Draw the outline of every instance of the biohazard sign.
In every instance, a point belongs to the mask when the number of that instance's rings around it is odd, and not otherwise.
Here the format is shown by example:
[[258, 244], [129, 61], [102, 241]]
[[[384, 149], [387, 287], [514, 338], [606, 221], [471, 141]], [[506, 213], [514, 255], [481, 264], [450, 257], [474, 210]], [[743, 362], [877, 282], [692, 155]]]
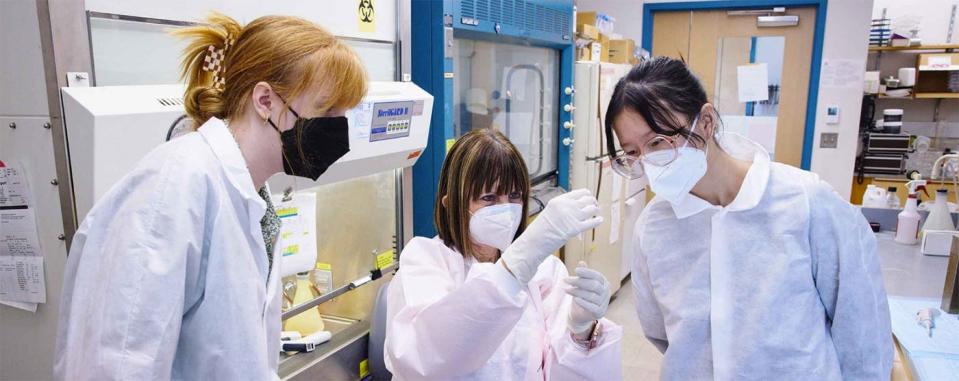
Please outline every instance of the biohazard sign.
[[360, 32], [369, 33], [375, 33], [375, 13], [374, 0], [359, 0], [358, 7], [358, 19]]

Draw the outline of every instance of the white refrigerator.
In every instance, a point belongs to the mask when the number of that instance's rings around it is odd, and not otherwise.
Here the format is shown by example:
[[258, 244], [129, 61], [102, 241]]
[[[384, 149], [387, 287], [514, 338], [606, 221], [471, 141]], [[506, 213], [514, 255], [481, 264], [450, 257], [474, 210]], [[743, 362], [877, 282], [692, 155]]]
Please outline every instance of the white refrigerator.
[[571, 151], [570, 189], [586, 188], [591, 190], [598, 198], [604, 223], [597, 228], [572, 239], [565, 247], [564, 259], [570, 272], [582, 261], [603, 274], [611, 284], [612, 292], [616, 292], [629, 273], [633, 256], [631, 246], [633, 227], [646, 202], [645, 183], [644, 179], [629, 181], [612, 171], [607, 153], [604, 120], [608, 104], [617, 81], [629, 71], [631, 65], [625, 65], [582, 61], [575, 64], [574, 79], [574, 124], [572, 128], [573, 143]]

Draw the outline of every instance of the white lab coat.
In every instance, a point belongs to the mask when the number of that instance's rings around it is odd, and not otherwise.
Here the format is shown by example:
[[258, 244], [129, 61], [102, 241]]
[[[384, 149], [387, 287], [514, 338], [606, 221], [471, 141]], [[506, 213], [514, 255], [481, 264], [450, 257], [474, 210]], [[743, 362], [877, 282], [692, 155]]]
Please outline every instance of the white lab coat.
[[439, 238], [415, 237], [404, 249], [400, 258], [400, 270], [389, 285], [388, 316], [385, 346], [385, 364], [397, 380], [597, 380], [612, 381], [621, 379], [621, 327], [606, 319], [602, 320], [602, 337], [597, 347], [588, 352], [573, 341], [568, 330], [567, 319], [572, 298], [565, 293], [562, 279], [568, 276], [566, 268], [557, 258], [551, 256], [542, 264], [527, 287], [523, 287], [501, 264], [476, 262], [447, 247]]
[[717, 207], [691, 194], [677, 206], [657, 197], [647, 206], [636, 226], [634, 247], [638, 248], [633, 269], [637, 311], [646, 336], [664, 353], [661, 374], [665, 380], [878, 380], [890, 378], [893, 351], [889, 315], [874, 235], [858, 209], [842, 199], [831, 187], [811, 173], [770, 161], [767, 153], [758, 145], [734, 134], [725, 134], [722, 146], [736, 158], [753, 161], [739, 194], [728, 207]]
[[75, 234], [66, 268], [57, 343], [55, 373], [58, 379], [79, 380], [150, 380], [171, 379], [198, 380], [275, 380], [279, 353], [280, 311], [279, 254], [270, 271], [260, 224], [267, 207], [255, 188], [237, 144], [223, 122], [213, 118], [198, 130], [155, 148], [96, 204]]

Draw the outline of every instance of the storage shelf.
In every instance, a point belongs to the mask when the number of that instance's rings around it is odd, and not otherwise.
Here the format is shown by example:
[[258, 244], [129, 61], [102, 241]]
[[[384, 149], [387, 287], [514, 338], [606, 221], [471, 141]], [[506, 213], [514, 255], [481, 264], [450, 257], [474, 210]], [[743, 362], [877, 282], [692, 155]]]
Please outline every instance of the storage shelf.
[[917, 99], [959, 99], [959, 93], [942, 92], [940, 93], [916, 93], [912, 95]]
[[941, 93], [923, 93], [913, 94], [909, 96], [905, 97], [892, 97], [884, 95], [879, 95], [878, 99], [906, 100], [925, 99], [959, 99], [959, 93], [954, 93], [945, 92]]
[[950, 50], [959, 50], [959, 44], [943, 44], [941, 45], [932, 45], [910, 46], [897, 47], [889, 46], [869, 46], [869, 52], [901, 51], [927, 51]]

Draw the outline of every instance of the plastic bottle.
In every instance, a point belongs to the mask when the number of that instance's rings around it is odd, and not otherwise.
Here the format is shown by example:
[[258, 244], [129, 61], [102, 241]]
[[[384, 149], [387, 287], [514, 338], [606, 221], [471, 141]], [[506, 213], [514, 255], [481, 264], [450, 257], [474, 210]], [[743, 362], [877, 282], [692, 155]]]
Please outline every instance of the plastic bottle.
[[887, 191], [886, 200], [886, 207], [892, 209], [899, 209], [901, 205], [900, 206], [900, 201], [898, 196], [896, 192], [897, 192], [897, 187], [888, 187]]
[[898, 220], [895, 238], [895, 241], [902, 244], [913, 245], [918, 243], [918, 235], [921, 218], [917, 210], [917, 195], [914, 193], [909, 195], [904, 210], [898, 214]]
[[[304, 337], [320, 331], [324, 330], [325, 325], [319, 313], [318, 306], [307, 310], [285, 321], [283, 328], [286, 331], [297, 331]], [[293, 305], [296, 306], [314, 299], [318, 294], [310, 281], [308, 272], [296, 274], [296, 281], [297, 285]]]
[[924, 232], [928, 230], [956, 230], [952, 220], [947, 201], [948, 193], [947, 189], [939, 189], [936, 193], [936, 197], [934, 203], [930, 209], [930, 213], [922, 227], [922, 231]]
[[868, 208], [885, 208], [887, 204], [887, 192], [884, 190], [870, 183], [864, 193], [862, 206]]

